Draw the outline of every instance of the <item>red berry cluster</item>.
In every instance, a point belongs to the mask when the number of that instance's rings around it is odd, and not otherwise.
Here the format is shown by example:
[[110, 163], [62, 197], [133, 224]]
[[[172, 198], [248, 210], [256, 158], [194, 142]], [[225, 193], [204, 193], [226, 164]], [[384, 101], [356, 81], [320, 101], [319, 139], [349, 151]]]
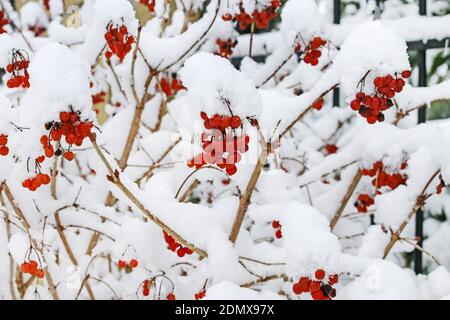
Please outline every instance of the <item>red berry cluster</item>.
[[327, 284], [324, 281], [326, 273], [323, 269], [317, 269], [315, 272], [315, 280], [305, 277], [300, 278], [298, 282], [293, 284], [293, 292], [298, 295], [309, 292], [314, 300], [330, 300], [336, 296], [336, 291], [333, 287], [338, 281], [338, 274], [329, 275]]
[[[405, 84], [405, 79], [409, 78], [412, 72], [406, 70], [401, 73], [400, 77], [397, 73], [393, 76], [389, 75], [374, 78], [375, 93], [370, 95], [363, 92], [362, 89], [356, 95], [355, 99], [351, 101], [350, 105], [353, 110], [357, 111], [366, 119], [369, 124], [373, 124], [376, 122], [382, 122], [385, 118], [382, 112], [390, 108], [393, 104], [391, 99], [398, 93], [402, 91]], [[361, 83], [362, 85], [364, 78]]]
[[138, 260], [134, 259], [132, 259], [128, 262], [127, 262], [124, 260], [119, 260], [117, 264], [119, 268], [119, 269], [123, 269], [128, 267], [132, 269], [136, 268], [139, 265]]
[[158, 89], [164, 93], [167, 97], [171, 97], [175, 95], [178, 91], [185, 89], [186, 89], [183, 85], [181, 81], [177, 77], [176, 73], [172, 73], [171, 77], [162, 77], [158, 84], [157, 85], [157, 89]]
[[[381, 194], [380, 188], [384, 187], [388, 187], [392, 190], [396, 189], [399, 186], [405, 184], [407, 179], [406, 175], [399, 173], [388, 173], [382, 161], [378, 161], [373, 164], [372, 168], [368, 169], [365, 168], [361, 170], [362, 175], [372, 177], [372, 184], [376, 189], [375, 195]], [[374, 197], [367, 194], [360, 194], [357, 199], [355, 206], [358, 212], [362, 213], [366, 213], [369, 207], [374, 204]], [[406, 161], [401, 164], [400, 170], [403, 170], [408, 166]]]
[[47, 185], [50, 183], [51, 179], [49, 175], [48, 174], [38, 173], [35, 177], [26, 179], [22, 182], [22, 186], [30, 191], [35, 191], [43, 185]]
[[8, 142], [8, 136], [4, 134], [1, 134], [0, 137], [0, 155], [3, 156], [7, 156], [9, 153], [9, 148], [6, 146]]
[[236, 129], [242, 126], [242, 119], [238, 116], [229, 116], [216, 114], [209, 118], [205, 112], [201, 112], [200, 115], [204, 122], [204, 127], [210, 132], [204, 132], [201, 137], [203, 152], [199, 154], [192, 159], [188, 161], [188, 166], [198, 169], [207, 164], [216, 165], [221, 169], [225, 169], [228, 175], [233, 176], [237, 171], [236, 164], [240, 162], [242, 158], [241, 154], [247, 152], [250, 139], [246, 134], [239, 136], [236, 133]]
[[45, 274], [45, 270], [41, 268], [38, 268], [38, 264], [36, 261], [32, 260], [28, 262], [23, 262], [20, 267], [21, 272], [27, 274], [33, 275], [37, 277], [38, 278], [44, 278]]
[[113, 25], [111, 21], [107, 27], [107, 31], [105, 34], [105, 38], [107, 42], [108, 48], [105, 54], [106, 59], [110, 60], [113, 54], [114, 54], [118, 57], [120, 61], [123, 61], [125, 57], [132, 49], [132, 45], [134, 44], [135, 40], [134, 36], [128, 33], [128, 29], [125, 25], [117, 26]]
[[[309, 65], [316, 66], [318, 63], [318, 61], [322, 54], [321, 49], [328, 42], [320, 37], [314, 37], [305, 48], [305, 54], [303, 60], [306, 64], [311, 64]], [[300, 52], [302, 47], [301, 43], [297, 42], [294, 48], [295, 52]]]
[[148, 297], [150, 294], [150, 289], [152, 282], [151, 280], [147, 279], [145, 280], [144, 281], [142, 286], [143, 288], [142, 290], [143, 296]]
[[202, 290], [199, 292], [195, 294], [195, 298], [196, 300], [200, 300], [204, 298], [206, 295], [206, 290], [202, 289], [204, 290]]
[[[372, 169], [367, 169], [365, 168], [360, 171], [365, 176], [369, 176], [374, 178], [372, 181], [373, 186], [378, 189], [382, 187], [386, 186], [393, 190], [399, 186], [406, 183], [406, 176], [400, 173], [390, 173], [386, 172], [386, 169], [382, 161], [378, 161], [373, 164]], [[403, 170], [407, 167], [407, 163], [405, 160], [401, 165], [400, 169]]]
[[277, 239], [281, 239], [282, 237], [282, 229], [281, 231], [282, 226], [279, 221], [272, 221], [272, 226], [275, 230], [276, 228], [275, 236]]
[[[51, 158], [55, 155], [58, 156], [63, 155], [66, 160], [70, 161], [74, 159], [74, 154], [70, 149], [72, 145], [81, 146], [83, 143], [84, 139], [90, 136], [93, 125], [91, 121], [81, 121], [80, 116], [80, 112], [71, 110], [70, 112], [60, 112], [60, 121], [52, 121], [45, 124], [45, 128], [49, 131], [49, 136], [43, 135], [40, 140], [43, 147], [44, 153], [47, 158]], [[63, 149], [62, 136], [68, 147]], [[52, 142], [59, 148], [55, 152]]]
[[356, 202], [355, 205], [356, 208], [359, 213], [367, 213], [370, 206], [374, 204], [374, 198], [367, 194], [359, 194]]
[[140, 3], [143, 5], [147, 6], [149, 11], [152, 12], [154, 12], [155, 8], [155, 0], [139, 0], [139, 4]]
[[93, 95], [92, 96], [92, 102], [94, 105], [97, 104], [103, 103], [105, 102], [106, 92], [102, 91]]
[[[240, 8], [240, 13], [233, 18], [237, 21], [240, 30], [244, 30], [248, 28], [254, 22], [257, 29], [265, 29], [269, 25], [270, 21], [276, 19], [278, 15], [277, 11], [280, 5], [280, 0], [272, 0], [270, 5], [259, 11], [255, 9], [251, 16], [246, 12], [241, 3]], [[226, 14], [221, 17], [225, 21], [230, 21], [233, 19], [232, 14]]]
[[179, 257], [183, 257], [187, 254], [189, 255], [193, 253], [194, 252], [190, 249], [186, 247], [184, 247], [180, 244], [171, 236], [166, 232], [164, 231], [163, 230], [164, 238], [168, 246], [168, 249], [174, 252], [176, 252]]
[[6, 33], [6, 29], [5, 31], [4, 27], [9, 24], [9, 21], [5, 16], [4, 12], [0, 10], [0, 34]]
[[30, 86], [29, 79], [29, 75], [27, 70], [29, 66], [29, 60], [26, 56], [26, 53], [20, 50], [13, 50], [13, 57], [11, 63], [6, 66], [6, 71], [11, 74], [11, 78], [7, 82], [8, 88], [16, 88], [20, 87], [25, 88], [29, 88]]
[[217, 54], [220, 55], [220, 56], [228, 59], [232, 54], [233, 50], [233, 47], [238, 43], [230, 38], [225, 40], [223, 40], [219, 38], [216, 40], [216, 44], [218, 48], [218, 50]]

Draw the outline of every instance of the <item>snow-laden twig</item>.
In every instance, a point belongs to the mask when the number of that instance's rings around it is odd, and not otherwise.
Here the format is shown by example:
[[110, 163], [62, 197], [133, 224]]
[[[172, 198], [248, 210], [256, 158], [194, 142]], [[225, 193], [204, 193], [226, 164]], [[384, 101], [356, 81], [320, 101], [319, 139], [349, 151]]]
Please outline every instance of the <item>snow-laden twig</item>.
[[201, 257], [205, 258], [209, 255], [203, 250], [198, 248], [191, 243], [187, 241], [163, 222], [158, 217], [151, 213], [121, 181], [116, 175], [114, 171], [101, 150], [97, 144], [95, 138], [91, 135], [90, 139], [92, 143], [97, 154], [107, 169], [108, 172], [111, 178], [112, 176], [112, 181], [116, 186], [137, 208], [150, 220], [175, 239], [177, 242], [195, 252]]

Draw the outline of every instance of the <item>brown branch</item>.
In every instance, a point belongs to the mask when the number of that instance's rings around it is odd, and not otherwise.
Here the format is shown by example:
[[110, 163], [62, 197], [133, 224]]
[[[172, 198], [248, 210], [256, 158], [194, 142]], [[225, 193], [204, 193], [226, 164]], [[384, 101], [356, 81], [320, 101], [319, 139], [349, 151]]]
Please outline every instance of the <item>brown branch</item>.
[[115, 81], [119, 89], [119, 90], [123, 96], [124, 96], [127, 101], [128, 99], [128, 98], [121, 84], [118, 76], [112, 65], [110, 60], [107, 60], [106, 62], [112, 73]]
[[273, 72], [270, 76], [265, 79], [261, 84], [256, 87], [259, 88], [266, 84], [269, 80], [273, 78], [280, 69], [291, 59], [294, 54], [295, 53], [290, 53], [288, 57], [284, 60], [282, 62]]
[[400, 238], [401, 233], [405, 228], [411, 219], [420, 208], [422, 208], [426, 201], [432, 194], [427, 194], [426, 192], [428, 188], [432, 182], [440, 172], [440, 168], [432, 175], [425, 185], [421, 192], [416, 198], [415, 204], [408, 215], [399, 227], [397, 231], [392, 232], [390, 241], [386, 247], [384, 251], [383, 260], [387, 257], [393, 247]]
[[137, 105], [139, 103], [139, 99], [137, 93], [135, 85], [135, 67], [137, 59], [137, 55], [139, 47], [140, 39], [142, 28], [143, 27], [139, 24], [136, 40], [135, 48], [133, 53], [133, 57], [131, 65], [131, 87], [134, 99]]
[[185, 192], [180, 198], [179, 201], [180, 203], [185, 202], [187, 201], [195, 189], [200, 183], [201, 182], [197, 179], [195, 179]]
[[242, 197], [241, 197], [239, 205], [231, 231], [229, 236], [229, 240], [234, 244], [236, 241], [241, 228], [242, 223], [249, 205], [251, 197], [261, 173], [264, 165], [268, 157], [268, 153], [267, 146], [264, 146], [256, 164], [245, 191]]
[[[37, 241], [32, 238], [30, 231], [30, 226], [27, 220], [19, 206], [17, 204], [14, 197], [5, 181], [3, 184], [3, 190], [6, 196], [14, 211], [21, 221], [28, 235], [30, 242], [36, 250], [38, 250], [44, 260], [45, 260], [44, 252], [43, 252], [42, 248], [39, 248]], [[59, 300], [55, 285], [54, 286], [53, 280], [47, 266], [43, 269], [45, 270], [45, 275], [48, 285], [49, 290], [54, 300]]]
[[[52, 198], [55, 200], [57, 200], [56, 183], [57, 176], [58, 172], [58, 163], [57, 163], [59, 158], [57, 157], [55, 157], [52, 167], [50, 171], [51, 177], [51, 184], [50, 186]], [[58, 149], [59, 147], [59, 142], [57, 147]]]
[[240, 285], [240, 287], [247, 288], [249, 288], [255, 285], [257, 285], [273, 280], [279, 279], [283, 279], [283, 281], [289, 281], [289, 277], [285, 276], [287, 275], [281, 274], [283, 275], [275, 275], [267, 276], [257, 280]]
[[105, 156], [97, 144], [95, 139], [92, 135], [90, 138], [96, 152], [101, 160], [104, 164], [114, 184], [147, 218], [153, 222], [163, 230], [173, 237], [177, 242], [186, 247], [197, 253], [201, 257], [205, 258], [209, 255], [203, 250], [198, 248], [191, 243], [187, 241], [146, 208], [127, 187], [123, 184], [119, 178], [115, 173]]
[[[12, 300], [17, 300], [16, 291], [15, 293], [13, 278], [14, 280], [14, 270], [15, 268], [14, 261], [11, 254], [8, 249], [9, 265], [9, 284], [10, 292]], [[4, 214], [4, 219], [6, 231], [6, 238], [9, 243], [11, 236], [11, 227], [9, 218], [5, 211]]]
[[165, 67], [161, 70], [158, 71], [162, 72], [165, 71], [169, 69], [185, 58], [198, 44], [202, 42], [202, 41], [206, 36], [207, 35], [214, 24], [217, 18], [221, 4], [221, 0], [218, 0], [218, 1], [214, 15], [214, 16], [211, 22], [207, 28], [199, 38], [176, 60]]
[[[71, 261], [74, 266], [78, 266], [79, 265], [77, 260], [74, 254], [64, 233], [64, 227], [62, 226], [59, 214], [59, 211], [56, 211], [54, 217], [55, 217], [56, 227], [57, 232], [69, 257]], [[87, 281], [85, 285], [85, 286], [90, 298], [95, 301], [95, 297], [94, 295], [91, 287], [89, 283]]]
[[136, 180], [136, 183], [140, 184], [141, 181], [146, 178], [151, 176], [155, 168], [157, 168], [159, 165], [168, 155], [178, 144], [182, 140], [180, 136], [174, 143], [170, 145], [162, 155], [157, 159], [141, 177]]
[[346, 192], [344, 196], [341, 201], [341, 203], [334, 216], [330, 222], [330, 229], [333, 230], [343, 213], [347, 204], [354, 192], [360, 181], [362, 177], [361, 169], [360, 171], [358, 167], [357, 171], [348, 187]]
[[441, 266], [441, 264], [437, 259], [437, 258], [427, 251], [425, 250], [420, 246], [418, 244], [411, 241], [405, 238], [399, 238], [400, 243], [401, 242], [404, 241], [409, 244], [413, 246], [414, 246], [414, 248], [422, 252], [432, 258], [435, 263], [440, 266]]
[[339, 84], [335, 84], [329, 89], [324, 92], [316, 99], [315, 99], [313, 103], [299, 114], [296, 119], [293, 120], [285, 129], [280, 135], [279, 139], [284, 136], [294, 127], [296, 123], [302, 119], [313, 107], [314, 104], [321, 99], [325, 97], [328, 93], [332, 91], [339, 86]]

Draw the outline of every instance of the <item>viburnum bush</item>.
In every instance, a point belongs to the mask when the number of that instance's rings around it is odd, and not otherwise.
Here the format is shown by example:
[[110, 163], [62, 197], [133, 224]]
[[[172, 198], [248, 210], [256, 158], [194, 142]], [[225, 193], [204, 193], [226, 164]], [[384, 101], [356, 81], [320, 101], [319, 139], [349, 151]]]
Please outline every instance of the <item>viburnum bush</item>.
[[[241, 0], [169, 1], [87, 0], [75, 8], [60, 0], [26, 2], [19, 8], [0, 0], [0, 149], [0, 299], [135, 299], [142, 300], [269, 299], [318, 300], [376, 298], [438, 299], [450, 297], [450, 243], [448, 222], [450, 169], [450, 128], [446, 120], [417, 125], [417, 110], [434, 101], [450, 99], [450, 79], [423, 89], [416, 86], [418, 75], [407, 52], [407, 41], [449, 37], [448, 15], [420, 19], [411, 14], [411, 6], [385, 0], [386, 12], [376, 19], [370, 4], [346, 10], [342, 25], [332, 25], [330, 0], [250, 1]], [[415, 275], [411, 268], [411, 252], [421, 250], [424, 258], [424, 275]], [[415, 238], [415, 216], [425, 211], [424, 239]], [[340, 99], [333, 99], [333, 90], [339, 89]]]

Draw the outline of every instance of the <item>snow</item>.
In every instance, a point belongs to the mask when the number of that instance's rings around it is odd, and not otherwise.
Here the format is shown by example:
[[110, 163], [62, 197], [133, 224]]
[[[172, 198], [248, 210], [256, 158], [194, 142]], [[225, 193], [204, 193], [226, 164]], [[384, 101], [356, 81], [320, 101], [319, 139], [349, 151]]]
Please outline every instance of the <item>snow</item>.
[[[0, 137], [6, 146], [1, 145], [0, 168], [0, 299], [11, 299], [10, 282], [18, 294], [16, 279], [20, 276], [31, 284], [22, 298], [35, 299], [54, 299], [47, 279], [38, 280], [18, 271], [23, 263], [34, 260], [51, 275], [59, 299], [90, 299], [88, 291], [80, 286], [86, 274], [96, 299], [164, 300], [170, 292], [180, 299], [192, 299], [204, 288], [207, 300], [313, 299], [310, 294], [295, 295], [291, 286], [302, 277], [314, 278], [317, 268], [339, 276], [336, 299], [450, 299], [450, 194], [447, 186], [438, 194], [440, 183], [450, 184], [450, 121], [443, 120], [417, 125], [417, 109], [450, 99], [449, 69], [445, 64], [437, 66], [428, 87], [417, 88], [417, 70], [406, 42], [449, 38], [448, 5], [429, 0], [429, 16], [419, 17], [416, 4], [388, 0], [379, 19], [373, 19], [374, 2], [346, 5], [341, 25], [333, 25], [331, 1], [289, 0], [278, 9], [279, 18], [272, 28], [252, 34], [236, 31], [236, 21], [223, 21], [223, 14], [239, 14], [241, 4], [248, 13], [268, 7], [270, 0], [218, 1], [190, 0], [176, 3], [158, 0], [148, 22], [136, 14], [134, 5], [128, 0], [87, 0], [81, 5], [65, 9], [63, 0], [50, 0], [50, 13], [45, 10], [41, 1], [28, 2], [18, 13], [8, 2], [0, 0], [22, 34], [8, 26], [0, 37], [0, 67], [5, 70], [12, 61], [14, 50], [21, 50], [29, 59], [30, 88], [8, 88], [6, 84], [13, 74], [6, 72], [0, 85]], [[207, 167], [197, 171], [187, 166], [187, 161], [202, 150], [200, 135], [206, 131], [200, 113], [240, 116], [244, 125], [231, 133], [250, 136], [249, 150], [243, 153], [235, 175], [229, 176], [224, 169]], [[92, 121], [98, 149], [87, 138], [81, 146], [71, 146], [75, 160], [52, 157], [39, 164], [35, 159], [42, 154], [41, 136], [48, 133], [44, 125], [70, 110], [80, 111], [82, 120]], [[396, 75], [406, 70], [413, 71], [402, 92], [395, 94], [394, 105], [385, 112], [386, 121], [371, 125], [348, 106], [364, 81], [364, 92], [373, 94], [375, 76]], [[123, 25], [137, 39], [139, 22], [142, 26], [138, 49], [134, 43], [123, 61], [105, 59], [105, 33], [109, 24]], [[396, 188], [374, 188], [372, 177], [362, 176], [351, 195], [348, 191], [359, 170], [371, 167], [380, 160], [388, 173], [402, 172], [407, 180]], [[415, 244], [415, 214], [420, 202], [424, 213], [423, 273], [416, 276], [409, 263]], [[302, 51], [294, 54], [294, 42], [307, 42], [318, 36], [326, 40], [317, 67], [304, 63]], [[236, 41], [232, 57], [243, 58], [239, 66], [217, 55], [217, 38]], [[39, 173], [52, 174], [52, 182], [31, 193], [21, 183]], [[169, 250], [163, 231], [195, 250], [191, 255]], [[173, 95], [162, 92], [157, 84], [176, 77], [184, 87]], [[356, 202], [361, 193], [375, 198], [367, 213], [359, 213]], [[138, 259], [138, 267], [120, 269], [117, 261]], [[260, 137], [273, 144], [265, 163], [257, 164], [267, 146]], [[398, 230], [400, 238], [384, 260], [387, 246]], [[145, 280], [153, 280], [150, 296], [143, 296], [142, 285]], [[235, 242], [229, 236], [236, 221], [242, 224]], [[331, 90], [339, 85], [341, 100], [335, 107]], [[48, 29], [39, 37], [27, 29], [38, 25]], [[93, 105], [92, 96], [104, 91], [104, 102]], [[437, 51], [429, 51], [428, 62], [437, 64]], [[321, 110], [312, 107], [320, 97], [324, 99]], [[248, 184], [255, 179], [254, 189]]]

